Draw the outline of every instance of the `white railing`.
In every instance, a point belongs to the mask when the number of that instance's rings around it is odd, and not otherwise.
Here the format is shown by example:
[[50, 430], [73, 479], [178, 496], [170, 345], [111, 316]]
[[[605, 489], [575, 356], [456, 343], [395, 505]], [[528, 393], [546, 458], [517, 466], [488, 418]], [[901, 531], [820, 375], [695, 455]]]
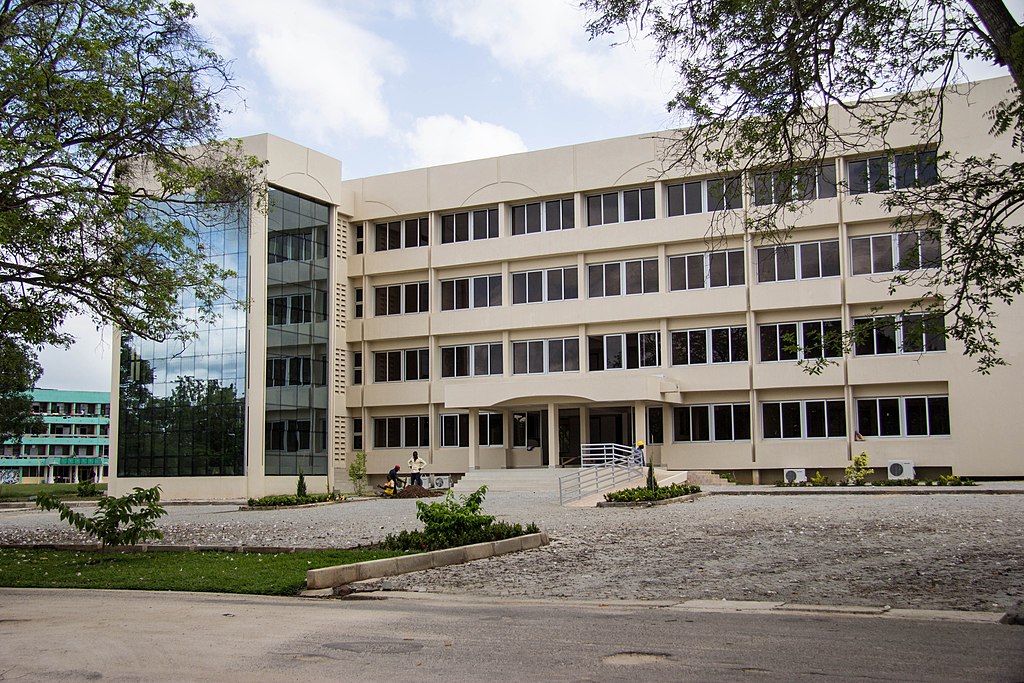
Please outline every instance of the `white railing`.
[[559, 477], [560, 504], [564, 505], [582, 498], [623, 484], [643, 476], [644, 470], [640, 460], [629, 447], [616, 444], [583, 444], [581, 448], [581, 469], [577, 472]]

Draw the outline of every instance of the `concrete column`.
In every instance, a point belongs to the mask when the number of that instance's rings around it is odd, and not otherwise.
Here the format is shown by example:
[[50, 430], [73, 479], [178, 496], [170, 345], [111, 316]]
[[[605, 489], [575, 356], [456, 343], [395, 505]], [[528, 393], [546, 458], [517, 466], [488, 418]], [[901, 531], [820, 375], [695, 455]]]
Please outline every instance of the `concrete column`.
[[635, 446], [637, 442], [641, 441], [645, 443], [645, 450], [646, 452], [647, 432], [647, 419], [646, 406], [641, 400], [634, 403], [633, 415], [634, 413], [634, 443], [631, 445]]
[[548, 468], [554, 468], [558, 467], [560, 458], [559, 447], [558, 408], [557, 404], [549, 403], [547, 407], [548, 421], [548, 433], [547, 437], [548, 443]]
[[72, 483], [78, 484], [79, 480], [79, 466], [75, 464], [72, 468]]
[[580, 438], [581, 444], [587, 444], [591, 442], [590, 437], [590, 433], [589, 406], [585, 405], [581, 405], [579, 409], [580, 415]]
[[45, 483], [50, 484], [54, 483], [54, 466], [49, 464], [46, 468], [46, 476]]
[[473, 408], [469, 410], [469, 457], [468, 470], [479, 469], [479, 453], [480, 449], [479, 440], [479, 409]]

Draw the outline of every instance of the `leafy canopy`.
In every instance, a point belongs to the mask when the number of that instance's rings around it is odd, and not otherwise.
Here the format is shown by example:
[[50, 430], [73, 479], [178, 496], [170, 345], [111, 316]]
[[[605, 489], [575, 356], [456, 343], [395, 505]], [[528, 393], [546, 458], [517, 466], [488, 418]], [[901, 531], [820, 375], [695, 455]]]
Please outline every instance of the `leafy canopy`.
[[[951, 89], [965, 90], [963, 66], [969, 58], [1004, 66], [1011, 77], [1004, 101], [977, 124], [1005, 137], [1006, 147], [1024, 151], [1024, 33], [1005, 5], [997, 0], [798, 0], [766, 3], [755, 0], [582, 0], [581, 5], [592, 13], [588, 28], [593, 37], [622, 30], [654, 39], [658, 58], [672, 67], [678, 77], [677, 91], [667, 105], [687, 127], [663, 139], [664, 172], [700, 173], [728, 171], [753, 173], [770, 169], [786, 184], [798, 183], [803, 170], [837, 156], [869, 152], [892, 153], [891, 139], [915, 140], [917, 148], [938, 148], [939, 179], [934, 184], [887, 194], [883, 203], [895, 216], [895, 229], [942, 235], [942, 269], [899, 273], [892, 281], [892, 292], [911, 281], [926, 291], [907, 308], [946, 315], [947, 335], [962, 342], [983, 373], [1002, 363], [994, 327], [998, 312], [1024, 290], [1024, 237], [1020, 210], [1024, 201], [1024, 164], [996, 154], [947, 153], [943, 147], [943, 109]], [[746, 214], [744, 227], [768, 241], [784, 241], [801, 207], [791, 202]], [[723, 232], [728, 212], [721, 212], [716, 228]]]
[[194, 292], [202, 316], [213, 315], [212, 303], [226, 294], [221, 282], [228, 272], [205, 259], [196, 229], [218, 209], [235, 210], [260, 186], [261, 163], [241, 154], [238, 144], [217, 142], [221, 95], [233, 88], [227, 63], [208, 47], [193, 27], [193, 6], [172, 0], [17, 0], [0, 3], [0, 201], [0, 335], [18, 345], [27, 364], [35, 361], [34, 347], [44, 344], [68, 345], [73, 340], [61, 325], [70, 315], [87, 313], [98, 323], [113, 323], [126, 332], [153, 339], [190, 334], [195, 324], [179, 319], [179, 295], [188, 288]]

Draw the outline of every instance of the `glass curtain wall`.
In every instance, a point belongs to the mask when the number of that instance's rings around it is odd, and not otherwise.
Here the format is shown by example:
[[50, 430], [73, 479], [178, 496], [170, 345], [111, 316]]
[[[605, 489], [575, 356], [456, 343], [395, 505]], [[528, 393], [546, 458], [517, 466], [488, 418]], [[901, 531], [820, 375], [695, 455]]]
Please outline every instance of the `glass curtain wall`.
[[276, 188], [270, 188], [268, 216], [267, 295], [267, 347], [265, 433], [265, 475], [326, 475], [328, 465], [326, 435], [328, 396], [327, 390], [328, 314], [329, 309], [328, 206]]
[[[190, 219], [195, 237], [211, 261], [238, 274], [224, 281], [226, 296], [214, 306], [219, 317], [212, 323], [199, 322], [196, 337], [185, 343], [179, 340], [156, 342], [122, 333], [120, 354], [119, 413], [117, 477], [237, 476], [244, 474], [245, 434], [246, 312], [236, 303], [247, 301], [248, 215], [244, 206], [234, 210]], [[193, 293], [183, 292], [179, 302], [185, 319], [200, 320]]]

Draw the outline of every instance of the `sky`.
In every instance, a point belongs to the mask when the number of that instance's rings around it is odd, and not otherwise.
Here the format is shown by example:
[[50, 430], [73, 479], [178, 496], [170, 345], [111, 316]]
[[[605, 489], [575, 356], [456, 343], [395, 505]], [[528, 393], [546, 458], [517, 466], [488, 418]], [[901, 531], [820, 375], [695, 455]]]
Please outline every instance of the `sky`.
[[[269, 132], [340, 159], [344, 178], [355, 178], [439, 164], [547, 148], [666, 129], [677, 123], [664, 109], [673, 86], [672, 73], [655, 62], [651, 43], [609, 36], [590, 41], [584, 26], [587, 18], [576, 0], [213, 0], [192, 0], [198, 12], [196, 26], [219, 53], [231, 61], [237, 91], [224, 98], [223, 133], [227, 138]], [[45, 372], [37, 386], [48, 388], [106, 390], [111, 384], [111, 330], [97, 327], [87, 318], [76, 318], [64, 327], [79, 340], [68, 350], [46, 347], [39, 356]], [[1011, 0], [1015, 15], [1020, 17], [1024, 0]], [[1000, 73], [980, 71], [975, 77], [989, 77]]]

